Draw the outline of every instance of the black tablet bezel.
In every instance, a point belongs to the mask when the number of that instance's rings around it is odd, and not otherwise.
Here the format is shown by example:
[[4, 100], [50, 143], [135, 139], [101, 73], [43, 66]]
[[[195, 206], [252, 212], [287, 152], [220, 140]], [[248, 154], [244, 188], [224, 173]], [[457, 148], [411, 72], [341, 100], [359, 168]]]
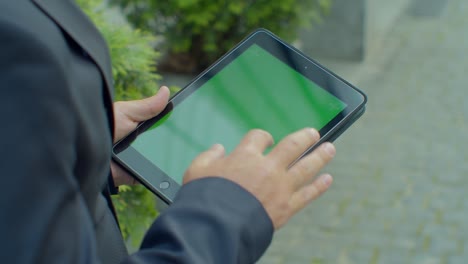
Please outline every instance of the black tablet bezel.
[[[325, 126], [319, 131], [322, 136], [320, 142], [309, 148], [300, 158], [310, 152], [321, 142], [334, 140], [358, 118], [364, 113], [367, 98], [364, 93], [338, 76], [308, 57], [267, 30], [259, 29], [252, 33], [186, 86], [171, 98], [168, 105], [161, 114], [141, 124], [128, 136], [114, 146], [114, 160], [125, 168], [143, 184], [167, 203], [171, 203], [180, 187], [181, 186], [160, 169], [144, 157], [130, 145], [136, 137], [150, 127], [164, 116], [169, 113], [186, 98], [196, 91], [215, 75], [251, 46], [257, 44], [278, 59], [338, 98], [348, 106], [343, 110]], [[159, 184], [151, 183], [153, 181]]]

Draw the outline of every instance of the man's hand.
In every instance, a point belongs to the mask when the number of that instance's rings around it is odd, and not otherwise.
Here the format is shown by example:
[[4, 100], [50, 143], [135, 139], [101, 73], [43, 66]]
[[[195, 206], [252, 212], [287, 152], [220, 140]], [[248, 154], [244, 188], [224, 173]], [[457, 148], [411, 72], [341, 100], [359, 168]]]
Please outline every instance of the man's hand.
[[219, 176], [235, 182], [251, 193], [261, 202], [272, 221], [275, 229], [279, 229], [295, 214], [327, 190], [332, 182], [332, 178], [329, 174], [325, 174], [314, 180], [315, 175], [335, 156], [335, 147], [330, 143], [325, 143], [290, 167], [291, 163], [310, 146], [319, 140], [319, 133], [313, 129], [303, 129], [286, 137], [268, 154], [264, 155], [265, 149], [273, 144], [273, 139], [270, 134], [262, 130], [253, 130], [248, 133], [234, 151], [229, 155], [225, 155], [225, 151], [222, 145], [217, 144], [210, 149], [200, 154], [192, 163], [186, 172], [184, 178], [184, 183], [208, 176]]
[[[114, 137], [114, 143], [121, 139], [134, 130], [139, 123], [147, 120], [159, 114], [167, 105], [170, 93], [168, 87], [162, 86], [154, 96], [140, 100], [115, 102], [114, 105], [115, 130]], [[124, 184], [130, 185], [135, 183], [134, 178], [128, 174], [116, 164], [112, 160], [111, 167], [114, 183], [118, 186]]]

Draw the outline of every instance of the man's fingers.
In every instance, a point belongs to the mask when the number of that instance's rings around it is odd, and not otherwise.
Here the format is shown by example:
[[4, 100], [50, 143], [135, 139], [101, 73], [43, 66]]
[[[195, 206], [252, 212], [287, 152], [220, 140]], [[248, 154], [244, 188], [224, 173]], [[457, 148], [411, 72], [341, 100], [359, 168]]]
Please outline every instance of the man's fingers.
[[159, 90], [156, 95], [142, 100], [126, 101], [114, 102], [114, 116], [116, 125], [115, 127], [114, 142], [118, 141], [134, 129], [141, 122], [150, 119], [158, 114], [166, 107], [170, 93], [168, 87], [163, 86]]
[[247, 133], [241, 141], [237, 148], [234, 151], [246, 150], [254, 152], [258, 152], [259, 154], [263, 154], [264, 151], [270, 146], [274, 144], [274, 140], [271, 134], [263, 130], [259, 129], [253, 129]]
[[328, 189], [332, 183], [333, 179], [331, 175], [325, 174], [320, 176], [320, 177], [316, 179], [310, 184], [303, 187], [293, 194], [290, 200], [290, 207], [294, 214], [304, 208], [308, 204], [312, 201], [316, 199]]
[[289, 173], [292, 180], [294, 190], [302, 186], [318, 173], [327, 163], [331, 161], [334, 156], [336, 151], [334, 145], [328, 142], [325, 142], [312, 152], [304, 157], [296, 163], [289, 169]]
[[155, 116], [161, 112], [166, 106], [169, 99], [170, 93], [169, 89], [165, 86], [162, 86], [155, 95], [144, 99], [125, 102], [121, 102], [126, 104], [127, 109], [126, 113], [133, 121], [137, 122], [141, 122], [149, 119]]
[[[209, 149], [199, 154], [193, 161], [191, 166], [194, 166], [198, 168], [208, 167], [214, 160], [224, 157], [225, 153], [225, 149], [223, 145], [219, 144], [215, 144]], [[184, 177], [183, 182], [184, 184], [191, 180], [193, 180], [190, 175], [188, 175], [191, 168], [189, 168], [186, 173]], [[216, 176], [218, 175], [214, 175], [212, 176]]]
[[194, 161], [197, 165], [204, 166], [208, 165], [210, 163], [214, 160], [223, 157], [225, 154], [225, 150], [223, 145], [219, 144], [214, 144], [211, 148], [200, 154], [196, 157]]
[[289, 165], [294, 161], [311, 146], [319, 140], [320, 136], [317, 130], [309, 128], [306, 128], [289, 135], [279, 142], [275, 148], [267, 155], [274, 159], [281, 166], [285, 167]]
[[[200, 168], [208, 167], [214, 160], [224, 157], [225, 153], [225, 149], [223, 145], [219, 144], [215, 144], [209, 149], [199, 154], [193, 161], [191, 165], [191, 167], [195, 167]], [[194, 180], [190, 174], [188, 173], [190, 172], [192, 168], [189, 168], [186, 173], [184, 177], [183, 182], [184, 184], [191, 180]]]

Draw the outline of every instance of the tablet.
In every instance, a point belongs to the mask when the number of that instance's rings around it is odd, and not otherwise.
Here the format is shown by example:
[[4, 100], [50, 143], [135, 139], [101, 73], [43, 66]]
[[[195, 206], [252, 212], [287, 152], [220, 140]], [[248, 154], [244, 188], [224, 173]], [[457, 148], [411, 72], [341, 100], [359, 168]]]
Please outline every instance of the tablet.
[[306, 127], [313, 127], [320, 131], [321, 137], [320, 142], [312, 146], [297, 159], [308, 153], [322, 142], [334, 140], [356, 120], [364, 112], [366, 100], [365, 94], [265, 29], [260, 29], [255, 31], [172, 97], [164, 111], [154, 118], [142, 123], [128, 136], [115, 145], [113, 158], [144, 185], [167, 203], [171, 203], [180, 188], [184, 173], [195, 157], [216, 143], [224, 145], [227, 153], [231, 152], [249, 130], [257, 128], [269, 131], [277, 142], [290, 133]]

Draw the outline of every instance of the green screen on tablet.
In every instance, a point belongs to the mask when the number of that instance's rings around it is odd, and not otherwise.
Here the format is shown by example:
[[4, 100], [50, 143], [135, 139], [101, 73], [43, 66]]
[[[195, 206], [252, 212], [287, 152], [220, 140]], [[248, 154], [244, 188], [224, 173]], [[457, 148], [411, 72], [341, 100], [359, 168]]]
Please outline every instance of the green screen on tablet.
[[169, 113], [136, 139], [131, 145], [135, 149], [143, 156], [180, 184], [185, 171], [195, 157], [200, 153], [216, 143], [224, 144], [227, 153], [231, 152], [249, 130], [255, 128], [263, 129], [271, 133], [277, 142], [288, 134], [307, 126], [320, 130], [344, 109], [348, 106], [336, 97], [281, 61], [255, 43], [205, 83], [195, 92], [186, 98]]
[[334, 140], [365, 112], [366, 95], [267, 30], [257, 29], [171, 98], [168, 105], [160, 115], [140, 124], [133, 132], [114, 146], [114, 160], [165, 202], [171, 203], [180, 189], [184, 173], [195, 157], [217, 143], [224, 145], [228, 155], [236, 147], [250, 129], [262, 129], [271, 133], [277, 143], [288, 134], [307, 127], [317, 128], [321, 135], [320, 141], [311, 146], [307, 146], [307, 150], [299, 156], [297, 160], [311, 151], [322, 142]]

